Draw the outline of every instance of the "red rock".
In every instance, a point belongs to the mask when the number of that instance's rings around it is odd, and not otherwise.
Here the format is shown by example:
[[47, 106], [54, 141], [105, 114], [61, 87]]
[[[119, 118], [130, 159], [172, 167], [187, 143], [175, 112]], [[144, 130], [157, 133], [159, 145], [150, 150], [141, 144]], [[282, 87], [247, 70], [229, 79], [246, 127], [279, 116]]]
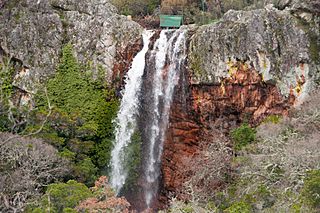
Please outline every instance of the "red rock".
[[[174, 100], [171, 107], [170, 120], [170, 124], [167, 134], [167, 138], [164, 145], [162, 169], [163, 175], [163, 191], [164, 195], [169, 192], [177, 194], [182, 188], [184, 182], [190, 178], [188, 173], [185, 172], [189, 162], [195, 157], [205, 143], [214, 143], [218, 134], [224, 133], [227, 134], [230, 129], [247, 120], [253, 125], [257, 124], [269, 114], [281, 114], [285, 115], [294, 102], [295, 98], [292, 93], [287, 100], [282, 96], [276, 86], [262, 81], [262, 77], [253, 69], [247, 69], [240, 64], [236, 73], [230, 78], [224, 79], [220, 85], [195, 85], [189, 82], [189, 85], [183, 85], [182, 80], [175, 92]], [[214, 182], [212, 187], [219, 187], [224, 183]], [[217, 128], [220, 131], [212, 131]], [[186, 97], [182, 96], [187, 93]], [[180, 194], [181, 197], [185, 196]]]

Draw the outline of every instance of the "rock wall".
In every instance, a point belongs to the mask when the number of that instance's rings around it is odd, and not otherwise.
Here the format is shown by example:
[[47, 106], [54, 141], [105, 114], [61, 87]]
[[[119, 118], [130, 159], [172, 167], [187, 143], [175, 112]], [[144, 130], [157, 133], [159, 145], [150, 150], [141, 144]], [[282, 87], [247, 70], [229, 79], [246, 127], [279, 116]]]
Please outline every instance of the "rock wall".
[[[175, 96], [170, 117], [170, 125], [165, 143], [163, 158], [163, 165], [164, 195], [174, 194], [179, 195], [184, 183], [190, 179], [189, 163], [207, 143], [214, 143], [221, 134], [227, 135], [231, 129], [246, 121], [253, 125], [257, 124], [270, 114], [286, 115], [291, 107], [300, 104], [303, 100], [319, 83], [320, 64], [318, 58], [314, 56], [313, 48], [319, 50], [320, 36], [310, 37], [310, 31], [319, 36], [319, 28], [316, 28], [319, 19], [316, 12], [310, 12], [301, 17], [301, 10], [278, 10], [270, 5], [264, 9], [249, 11], [229, 11], [218, 23], [199, 27], [193, 34], [190, 39], [188, 62], [187, 66], [189, 70], [181, 78]], [[309, 30], [301, 26], [301, 20], [307, 17], [311, 18], [303, 22]]]
[[20, 89], [30, 93], [34, 93], [42, 82], [54, 74], [56, 67], [58, 63], [62, 47], [67, 43], [72, 43], [78, 58], [81, 62], [88, 63], [96, 67], [101, 65], [106, 71], [106, 79], [111, 79], [113, 64], [117, 52], [124, 49], [131, 43], [135, 42], [141, 35], [142, 28], [136, 23], [127, 19], [126, 17], [118, 15], [114, 6], [110, 4], [108, 0], [96, 0], [92, 1], [86, 0], [72, 0], [68, 1], [58, 0], [41, 0], [37, 1], [21, 0], [19, 1], [4, 1], [4, 5], [0, 12], [0, 47], [7, 55], [20, 60], [24, 69], [16, 73], [15, 78], [14, 85]]

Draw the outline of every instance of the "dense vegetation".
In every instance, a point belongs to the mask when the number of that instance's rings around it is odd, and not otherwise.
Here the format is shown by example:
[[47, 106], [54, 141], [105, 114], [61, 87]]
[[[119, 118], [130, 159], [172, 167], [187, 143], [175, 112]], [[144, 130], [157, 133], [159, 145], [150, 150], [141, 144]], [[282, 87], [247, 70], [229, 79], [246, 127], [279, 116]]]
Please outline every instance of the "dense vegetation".
[[[107, 177], [101, 175], [107, 174], [114, 135], [114, 126], [112, 122], [118, 110], [119, 101], [110, 85], [107, 85], [104, 76], [106, 71], [101, 67], [94, 67], [92, 61], [85, 64], [79, 63], [73, 52], [72, 45], [68, 44], [62, 50], [61, 60], [54, 75], [44, 83], [39, 91], [27, 105], [23, 106], [12, 102], [21, 97], [14, 97], [18, 89], [13, 86], [15, 71], [23, 65], [11, 58], [2, 58], [0, 64], [0, 212], [18, 212], [22, 211], [35, 213], [54, 212], [72, 213], [77, 212], [127, 212], [130, 205], [124, 198], [116, 198], [108, 183]], [[192, 162], [188, 162], [190, 178], [184, 183], [183, 199], [173, 197], [168, 212], [227, 212], [231, 213], [262, 212], [320, 212], [320, 146], [319, 141], [320, 129], [319, 92], [302, 106], [301, 110], [294, 110], [287, 119], [277, 115], [268, 116], [257, 128], [244, 123], [225, 135], [217, 136], [216, 141], [206, 146]], [[183, 11], [173, 11], [174, 14], [184, 13], [185, 23], [207, 24], [218, 19], [230, 9], [240, 9], [261, 7], [265, 1], [240, 0], [194, 1], [184, 7]], [[159, 0], [112, 0], [122, 14], [143, 17], [158, 14]], [[132, 142], [127, 148], [129, 175], [124, 190], [136, 190], [131, 184], [135, 182], [140, 170], [142, 143], [140, 135], [137, 131], [132, 138]], [[312, 41], [310, 49], [312, 59], [316, 61], [319, 57], [316, 33], [306, 31]], [[10, 7], [14, 8], [14, 1], [10, 1]], [[15, 15], [16, 22], [22, 17]]]
[[[43, 89], [36, 94], [32, 108], [15, 108], [10, 102], [14, 89], [12, 85], [13, 78], [14, 64], [10, 62], [1, 65], [1, 97], [0, 130], [15, 133], [26, 136], [32, 136], [42, 139], [34, 145], [30, 142], [24, 146], [19, 145], [16, 136], [9, 137], [5, 143], [11, 145], [12, 150], [8, 148], [10, 155], [14, 156], [14, 144], [17, 144], [16, 152], [22, 154], [24, 150], [34, 147], [35, 153], [29, 152], [30, 156], [22, 157], [30, 164], [31, 168], [21, 162], [16, 169], [12, 169], [13, 173], [29, 174], [40, 173], [37, 169], [32, 167], [31, 161], [43, 164], [43, 170], [51, 168], [57, 174], [46, 173], [53, 176], [45, 181], [41, 178], [34, 182], [33, 178], [27, 175], [25, 185], [28, 189], [23, 189], [26, 193], [25, 199], [34, 199], [39, 196], [50, 182], [74, 179], [91, 187], [98, 177], [107, 173], [112, 146], [114, 126], [112, 122], [116, 115], [119, 103], [113, 90], [105, 82], [104, 75], [105, 71], [101, 67], [95, 68], [89, 63], [84, 65], [79, 63], [73, 53], [72, 47], [69, 43], [63, 48], [61, 61], [57, 68], [56, 74], [43, 85]], [[74, 190], [78, 187], [82, 192], [85, 186], [71, 181], [65, 184], [49, 185], [46, 190], [53, 196], [52, 192], [56, 193], [48, 205], [43, 197], [42, 202], [43, 209], [51, 208], [56, 212], [62, 212], [63, 208], [74, 208], [79, 202], [90, 194], [86, 192], [82, 198], [78, 192], [68, 191], [68, 187], [71, 183], [70, 189]], [[49, 159], [45, 157], [41, 159], [34, 156], [41, 151], [42, 146]], [[9, 198], [16, 199], [15, 188], [11, 188], [7, 191]], [[59, 194], [59, 189], [67, 196], [75, 195], [72, 202]], [[5, 158], [0, 163], [8, 166], [12, 164], [10, 158]], [[59, 165], [63, 174], [59, 175], [59, 168], [53, 168]], [[38, 193], [33, 193], [32, 190], [38, 189]], [[52, 164], [56, 161], [66, 163]], [[9, 172], [9, 170], [1, 170], [0, 172]], [[63, 201], [70, 203], [64, 206]], [[19, 160], [18, 156], [15, 161]]]
[[116, 115], [118, 107], [118, 101], [113, 92], [105, 83], [102, 69], [98, 68], [96, 79], [93, 79], [93, 68], [89, 65], [84, 66], [79, 64], [73, 54], [72, 45], [66, 45], [63, 50], [61, 62], [54, 77], [48, 81], [45, 91], [39, 93], [36, 100], [37, 104], [37, 109], [34, 113], [34, 120], [31, 121], [27, 128], [29, 132], [39, 128], [39, 125], [49, 111], [50, 113], [46, 123], [38, 137], [44, 138], [49, 143], [57, 147], [63, 157], [67, 158], [74, 163], [74, 172], [75, 178], [80, 181], [91, 185], [97, 177], [99, 170], [100, 174], [105, 169], [109, 162], [113, 136], [113, 126], [112, 121]]

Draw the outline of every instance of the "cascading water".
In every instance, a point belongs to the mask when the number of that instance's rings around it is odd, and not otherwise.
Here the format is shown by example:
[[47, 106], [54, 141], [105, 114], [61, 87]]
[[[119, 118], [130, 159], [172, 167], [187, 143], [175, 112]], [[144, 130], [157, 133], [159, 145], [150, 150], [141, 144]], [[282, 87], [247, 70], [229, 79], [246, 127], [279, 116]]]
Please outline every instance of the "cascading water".
[[[161, 171], [161, 159], [162, 151], [169, 120], [170, 106], [173, 98], [174, 88], [178, 83], [181, 69], [184, 64], [186, 57], [186, 30], [180, 29], [178, 30], [163, 30], [153, 46], [153, 49], [148, 52], [149, 40], [151, 36], [150, 32], [144, 34], [144, 47], [133, 60], [132, 67], [127, 74], [126, 83], [120, 108], [116, 119], [117, 127], [115, 131], [116, 138], [112, 152], [111, 167], [111, 183], [117, 193], [119, 192], [126, 182], [128, 168], [126, 168], [126, 162], [131, 160], [126, 158], [126, 148], [132, 142], [131, 139], [137, 127], [141, 133], [143, 146], [141, 168], [139, 176], [140, 184], [137, 184], [144, 190], [137, 190], [134, 196], [144, 200], [143, 208], [150, 208], [157, 197]], [[141, 192], [141, 196], [137, 194]]]
[[152, 60], [155, 60], [155, 70], [153, 80], [153, 86], [152, 90], [153, 96], [152, 110], [151, 113], [152, 117], [150, 127], [150, 137], [148, 143], [148, 149], [145, 173], [146, 184], [144, 185], [145, 201], [149, 208], [152, 201], [156, 196], [158, 191], [158, 183], [160, 172], [161, 158], [162, 150], [168, 123], [170, 106], [172, 101], [173, 93], [174, 89], [178, 82], [180, 68], [186, 58], [185, 47], [185, 31], [181, 30], [174, 31], [170, 38], [169, 35], [173, 31], [165, 30], [160, 33], [160, 37], [156, 42], [154, 47]]
[[118, 112], [116, 120], [115, 139], [114, 147], [111, 153], [111, 184], [118, 194], [125, 183], [127, 176], [127, 168], [125, 168], [126, 161], [127, 161], [125, 153], [124, 154], [125, 149], [131, 141], [131, 138], [134, 133], [136, 126], [136, 117], [138, 113], [139, 99], [138, 99], [141, 88], [142, 80], [142, 76], [144, 72], [145, 66], [145, 56], [148, 50], [150, 39], [154, 32], [148, 31], [143, 32], [143, 48], [135, 57], [132, 63], [132, 68], [128, 71], [125, 82], [125, 88], [122, 92], [122, 99], [119, 112]]

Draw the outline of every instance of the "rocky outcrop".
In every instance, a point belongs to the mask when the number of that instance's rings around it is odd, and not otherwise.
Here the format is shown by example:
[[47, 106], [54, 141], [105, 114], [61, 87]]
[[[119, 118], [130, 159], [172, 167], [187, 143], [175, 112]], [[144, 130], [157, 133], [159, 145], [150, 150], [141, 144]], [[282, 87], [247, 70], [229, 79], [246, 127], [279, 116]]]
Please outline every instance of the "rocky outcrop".
[[[270, 6], [265, 9], [250, 11], [229, 11], [219, 23], [213, 25], [201, 27], [192, 38], [189, 58], [192, 71], [191, 80], [193, 84], [220, 84], [222, 79], [230, 77], [234, 71], [234, 65], [238, 60], [243, 62], [249, 67], [254, 67], [262, 77], [264, 82], [272, 82], [279, 88], [282, 95], [288, 97], [292, 88], [301, 87], [295, 95], [301, 97], [309, 92], [318, 74], [319, 66], [315, 60], [310, 49], [314, 42], [318, 42], [309, 39], [307, 33], [300, 28], [297, 18], [291, 15], [289, 11], [280, 11]], [[301, 81], [305, 81], [303, 85], [299, 85]]]
[[197, 155], [201, 149], [211, 143], [215, 143], [222, 135], [227, 135], [230, 130], [246, 120], [255, 125], [268, 115], [272, 114], [281, 115], [287, 114], [290, 108], [294, 103], [295, 97], [292, 92], [287, 99], [281, 95], [280, 91], [274, 84], [263, 82], [262, 77], [257, 71], [248, 68], [239, 61], [235, 73], [231, 78], [224, 79], [220, 85], [206, 85], [192, 84], [186, 85], [180, 84], [176, 91], [174, 102], [170, 116], [170, 125], [165, 143], [163, 158], [163, 172], [165, 193], [172, 192], [179, 192], [185, 183], [190, 177], [190, 163]]
[[127, 19], [126, 17], [118, 15], [115, 7], [110, 4], [108, 0], [97, 0], [93, 1], [85, 0], [80, 1], [76, 0], [65, 1], [61, 0], [48, 0], [32, 1], [22, 0], [20, 1], [4, 1], [4, 5], [0, 12], [0, 47], [10, 56], [20, 60], [24, 68], [21, 72], [17, 72], [15, 78], [14, 85], [19, 88], [30, 93], [35, 92], [37, 87], [46, 79], [53, 74], [58, 63], [62, 47], [67, 43], [72, 43], [79, 60], [84, 63], [89, 63], [95, 67], [102, 66], [106, 71], [106, 78], [111, 79], [114, 58], [116, 53], [138, 39], [141, 35], [142, 28], [136, 23]]
[[[318, 58], [313, 50], [319, 48], [319, 37], [310, 37], [310, 32], [317, 36], [319, 29], [315, 27], [318, 23], [316, 13], [311, 12], [304, 16], [289, 9], [282, 11], [270, 6], [264, 9], [249, 11], [229, 11], [218, 23], [199, 27], [191, 37], [189, 50], [188, 73], [185, 73], [184, 82], [180, 82], [176, 92], [170, 116], [170, 125], [165, 143], [163, 158], [163, 167], [164, 193], [170, 192], [176, 194], [180, 191], [184, 184], [190, 177], [190, 163], [203, 147], [210, 143], [215, 143], [221, 134], [228, 135], [229, 131], [245, 121], [249, 122], [253, 125], [257, 124], [270, 114], [285, 115], [292, 106], [301, 103], [306, 96], [317, 86], [320, 68]], [[301, 26], [301, 21], [308, 26]], [[310, 20], [304, 20], [307, 16]]]

